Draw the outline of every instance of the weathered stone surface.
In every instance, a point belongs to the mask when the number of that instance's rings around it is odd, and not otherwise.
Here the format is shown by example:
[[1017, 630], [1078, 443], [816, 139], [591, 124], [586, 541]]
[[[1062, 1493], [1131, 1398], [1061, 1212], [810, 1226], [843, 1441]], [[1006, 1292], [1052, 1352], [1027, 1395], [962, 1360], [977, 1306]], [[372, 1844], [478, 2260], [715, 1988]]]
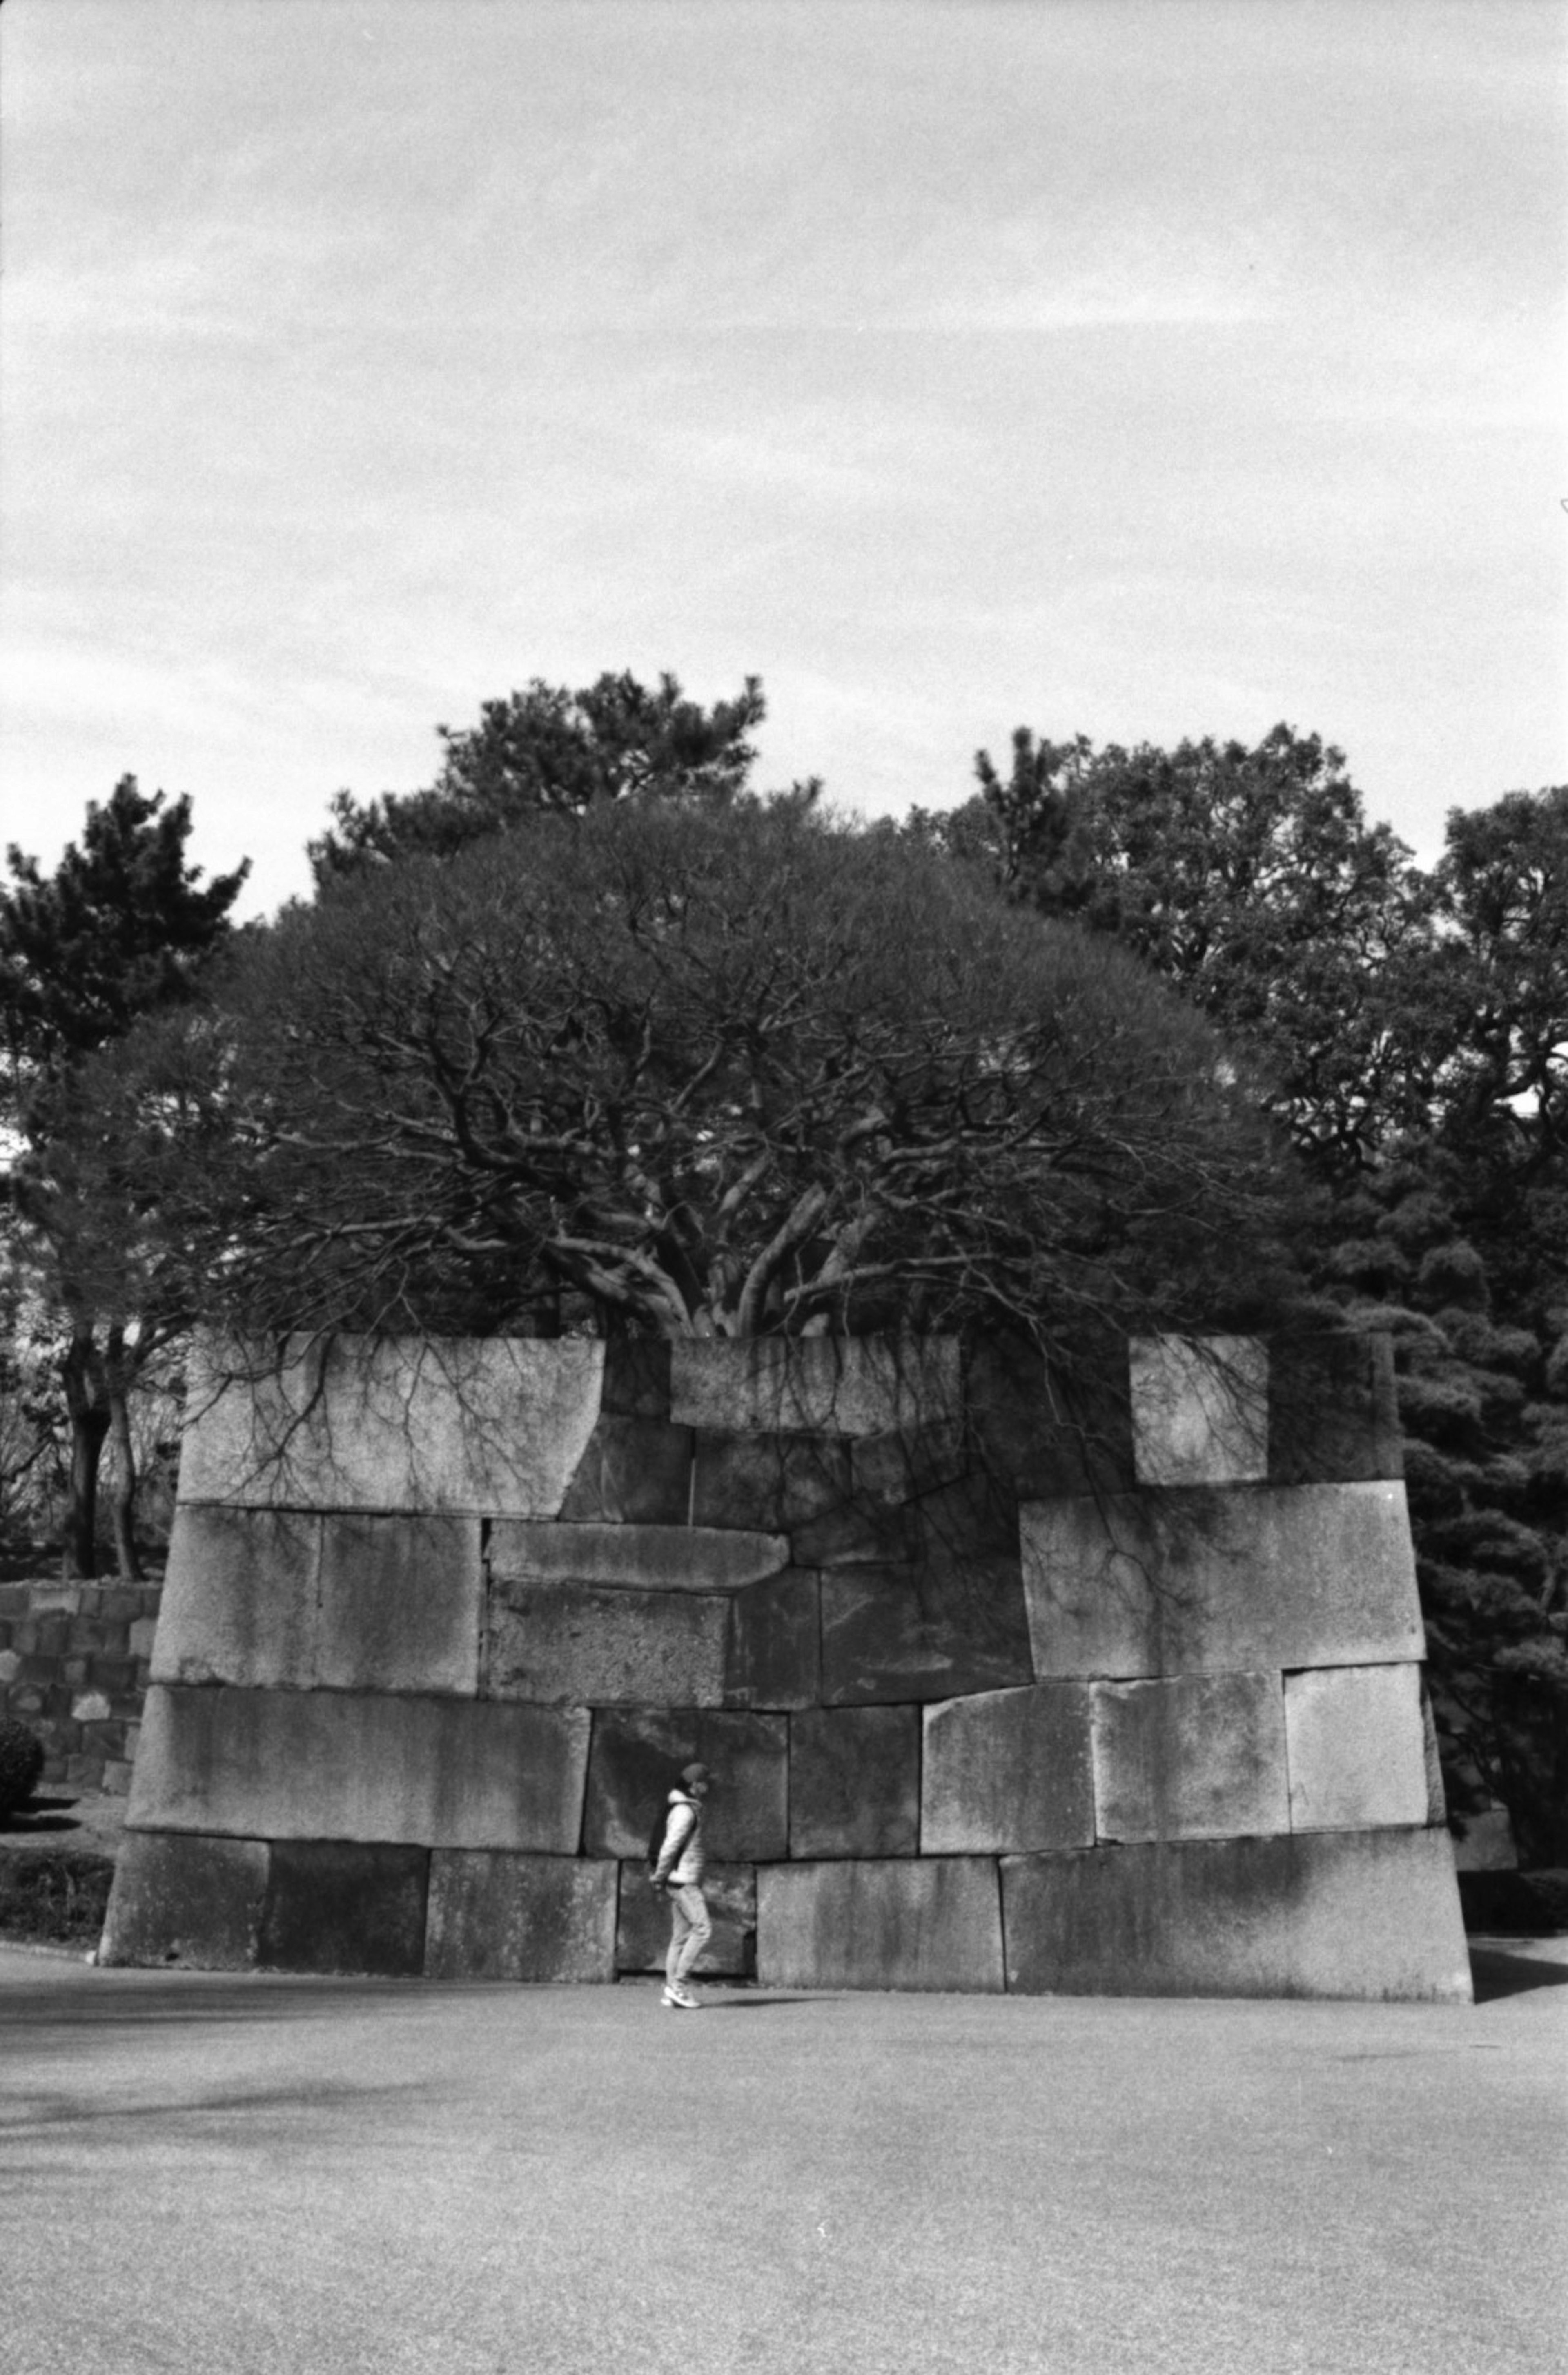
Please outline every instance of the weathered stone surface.
[[977, 1560], [966, 1577], [861, 1566], [832, 1569], [821, 1577], [822, 1696], [826, 1704], [935, 1700], [1026, 1683], [1034, 1679], [1018, 1563]]
[[790, 1538], [794, 1562], [800, 1566], [895, 1566], [914, 1563], [919, 1553], [920, 1533], [914, 1506], [893, 1507], [874, 1500], [845, 1502], [808, 1523], [795, 1528]]
[[604, 1414], [647, 1419], [668, 1419], [670, 1415], [670, 1345], [666, 1341], [651, 1339], [612, 1339], [604, 1343], [601, 1408]]
[[324, 1346], [299, 1340], [281, 1367], [225, 1383], [225, 1363], [212, 1346], [195, 1367], [182, 1451], [180, 1498], [242, 1505], [555, 1517], [599, 1414], [604, 1344], [591, 1339], [341, 1339]]
[[565, 1495], [560, 1514], [562, 1521], [684, 1526], [691, 1515], [692, 1434], [690, 1429], [631, 1416], [607, 1415], [600, 1417]]
[[1335, 1668], [1287, 1674], [1283, 1688], [1289, 1765], [1291, 1828], [1300, 1832], [1426, 1825], [1430, 1815], [1421, 1670], [1412, 1664]]
[[706, 1853], [716, 1862], [745, 1862], [781, 1859], [787, 1853], [787, 1718], [740, 1711], [612, 1709], [594, 1716], [583, 1839], [585, 1854], [631, 1860], [644, 1857], [651, 1825], [685, 1764], [700, 1760], [711, 1767], [714, 1786], [703, 1810]]
[[322, 1519], [318, 1605], [311, 1680], [319, 1685], [348, 1690], [448, 1692], [472, 1696], [477, 1688], [482, 1580], [478, 1518], [408, 1514], [387, 1516], [340, 1512]]
[[138, 1966], [173, 1966], [211, 1970], [242, 1970], [254, 1965], [268, 1874], [269, 1850], [264, 1839], [127, 1832], [118, 1854], [99, 1956], [100, 1963]]
[[358, 1973], [389, 1977], [416, 1976], [423, 1967], [430, 1854], [423, 1847], [354, 1844], [325, 1840], [286, 1840], [274, 1842], [257, 1958], [260, 1967], [314, 1973]]
[[1401, 1478], [1404, 1471], [1391, 1337], [1380, 1332], [1360, 1336], [1274, 1341], [1269, 1348], [1268, 1417], [1269, 1480], [1277, 1484]]
[[308, 1687], [313, 1677], [320, 1553], [321, 1520], [288, 1511], [181, 1506], [174, 1514], [163, 1597], [151, 1664], [152, 1681], [193, 1684], [223, 1683], [257, 1687]]
[[[695, 1976], [749, 1977], [756, 1968], [756, 1874], [751, 1864], [709, 1864], [701, 1882], [713, 1927], [712, 1938], [694, 1967]], [[651, 1889], [644, 1862], [620, 1865], [619, 1910], [615, 1949], [616, 1968], [623, 1972], [663, 1971], [672, 1927], [668, 1899]]]
[[761, 1708], [794, 1708], [816, 1704], [820, 1689], [820, 1580], [814, 1571], [789, 1568], [730, 1596], [725, 1691], [726, 1705]]
[[976, 1345], [972, 1357], [968, 1383], [968, 1413], [984, 1470], [1028, 1500], [1080, 1494], [1131, 1491], [1136, 1483], [1125, 1350], [1109, 1348], [1071, 1379], [1049, 1373], [1041, 1347], [1024, 1339], [996, 1334]]
[[1079, 1674], [1112, 1677], [1420, 1660], [1424, 1646], [1403, 1486], [1396, 1482], [1381, 1482], [1070, 1500], [1026, 1504], [1021, 1513], [1024, 1581], [1035, 1663], [1041, 1676]]
[[967, 1458], [963, 1425], [957, 1420], [902, 1432], [894, 1431], [853, 1439], [849, 1446], [852, 1496], [859, 1502], [894, 1507], [955, 1481], [963, 1471]]
[[846, 1857], [872, 1858], [914, 1855], [920, 1845], [920, 1709], [914, 1706], [868, 1706], [808, 1709], [790, 1718], [789, 1840], [791, 1857], [799, 1860]]
[[163, 1687], [147, 1692], [127, 1813], [128, 1827], [298, 1839], [334, 1839], [492, 1848], [572, 1855], [578, 1848], [590, 1721], [585, 1710], [427, 1696]]
[[843, 1505], [851, 1495], [851, 1446], [843, 1438], [830, 1436], [722, 1433], [705, 1429], [696, 1433], [691, 1519], [699, 1527], [757, 1529], [784, 1534]]
[[771, 1866], [758, 1873], [758, 1976], [763, 1986], [1000, 1992], [1004, 1983], [997, 1867], [990, 1858], [918, 1859], [884, 1861], [849, 1861]]
[[1268, 1475], [1268, 1355], [1267, 1344], [1255, 1338], [1220, 1336], [1199, 1339], [1163, 1337], [1134, 1340], [1128, 1351], [1135, 1471], [1139, 1483], [1150, 1486], [1217, 1485], [1264, 1481]]
[[548, 1983], [609, 1981], [615, 1974], [617, 1866], [611, 1861], [438, 1849], [431, 1855], [424, 1969], [429, 1979]]
[[1090, 1695], [1087, 1684], [1071, 1680], [967, 1696], [925, 1708], [920, 1844], [923, 1854], [1018, 1853], [1089, 1845], [1094, 1837], [1094, 1805], [1090, 1732]]
[[1222, 1837], [1284, 1832], [1291, 1827], [1283, 1696], [1278, 1672], [1183, 1675], [1162, 1680], [1090, 1685], [1097, 1837], [1104, 1841]]
[[1020, 1992], [1327, 1997], [1470, 2002], [1469, 1970], [1447, 1837], [1441, 1831], [1411, 1830], [1161, 1843], [1002, 1861], [1008, 1988]]
[[864, 1436], [950, 1422], [961, 1412], [960, 1351], [957, 1338], [820, 1338], [678, 1341], [672, 1347], [672, 1414], [678, 1422], [717, 1430]]
[[718, 1706], [724, 1702], [730, 1601], [727, 1596], [496, 1579], [491, 1586], [486, 1626], [485, 1696], [578, 1706], [667, 1702], [678, 1706]]
[[489, 1562], [492, 1577], [539, 1581], [575, 1582], [652, 1591], [713, 1593], [737, 1589], [777, 1572], [789, 1563], [789, 1544], [784, 1538], [769, 1533], [681, 1527], [587, 1524], [541, 1525], [502, 1520], [490, 1530]]

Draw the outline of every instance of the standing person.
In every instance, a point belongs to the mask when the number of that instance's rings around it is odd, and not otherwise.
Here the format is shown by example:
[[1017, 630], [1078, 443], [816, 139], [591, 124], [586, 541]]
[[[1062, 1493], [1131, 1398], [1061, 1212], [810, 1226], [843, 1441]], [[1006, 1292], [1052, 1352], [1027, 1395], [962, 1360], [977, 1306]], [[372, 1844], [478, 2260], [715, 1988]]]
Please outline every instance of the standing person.
[[712, 1927], [701, 1883], [705, 1861], [702, 1837], [702, 1802], [712, 1784], [708, 1768], [699, 1762], [683, 1767], [678, 1785], [671, 1790], [664, 1836], [652, 1876], [654, 1889], [668, 1896], [672, 1917], [671, 1937], [666, 1958], [666, 1981], [661, 2000], [665, 2008], [701, 2009], [701, 1999], [687, 1984], [687, 1976], [710, 1939]]

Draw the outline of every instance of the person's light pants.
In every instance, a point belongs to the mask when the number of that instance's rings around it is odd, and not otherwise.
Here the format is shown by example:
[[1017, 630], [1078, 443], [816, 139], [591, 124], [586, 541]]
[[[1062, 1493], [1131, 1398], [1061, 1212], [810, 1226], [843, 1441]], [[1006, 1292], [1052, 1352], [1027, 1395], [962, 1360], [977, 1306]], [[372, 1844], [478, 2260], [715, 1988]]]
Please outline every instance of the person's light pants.
[[672, 1918], [672, 1930], [666, 1967], [667, 1982], [672, 1987], [682, 1983], [711, 1938], [712, 1927], [703, 1890], [694, 1882], [667, 1890]]

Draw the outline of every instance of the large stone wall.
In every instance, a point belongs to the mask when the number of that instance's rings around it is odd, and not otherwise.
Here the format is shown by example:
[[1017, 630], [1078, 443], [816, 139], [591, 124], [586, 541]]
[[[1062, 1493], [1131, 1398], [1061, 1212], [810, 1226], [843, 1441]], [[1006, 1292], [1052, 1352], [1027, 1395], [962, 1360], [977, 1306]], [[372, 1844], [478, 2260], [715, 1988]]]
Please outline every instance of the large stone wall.
[[191, 1424], [124, 1849], [103, 1938], [104, 1960], [532, 1980], [603, 1980], [659, 1967], [666, 1923], [640, 1862], [652, 1815], [679, 1765], [700, 1755], [718, 1778], [707, 1821], [715, 1931], [709, 1968], [789, 1986], [1468, 1999], [1468, 1971], [1421, 1666], [1423, 1646], [1387, 1365], [1371, 1341], [1287, 1357], [1253, 1340], [1133, 1344], [1117, 1423], [1087, 1447], [1054, 1418], [1043, 1372], [953, 1340], [339, 1345], [252, 1384], [212, 1384]]

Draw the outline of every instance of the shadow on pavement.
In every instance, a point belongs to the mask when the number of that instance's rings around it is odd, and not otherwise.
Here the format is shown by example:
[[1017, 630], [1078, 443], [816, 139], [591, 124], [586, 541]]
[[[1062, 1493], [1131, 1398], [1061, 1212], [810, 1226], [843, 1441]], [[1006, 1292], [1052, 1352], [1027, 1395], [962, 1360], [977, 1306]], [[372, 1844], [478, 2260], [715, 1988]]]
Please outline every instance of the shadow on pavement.
[[1475, 2000], [1479, 2005], [1530, 1991], [1568, 1985], [1568, 1960], [1550, 1961], [1508, 1952], [1505, 1948], [1471, 1945], [1469, 1953]]

